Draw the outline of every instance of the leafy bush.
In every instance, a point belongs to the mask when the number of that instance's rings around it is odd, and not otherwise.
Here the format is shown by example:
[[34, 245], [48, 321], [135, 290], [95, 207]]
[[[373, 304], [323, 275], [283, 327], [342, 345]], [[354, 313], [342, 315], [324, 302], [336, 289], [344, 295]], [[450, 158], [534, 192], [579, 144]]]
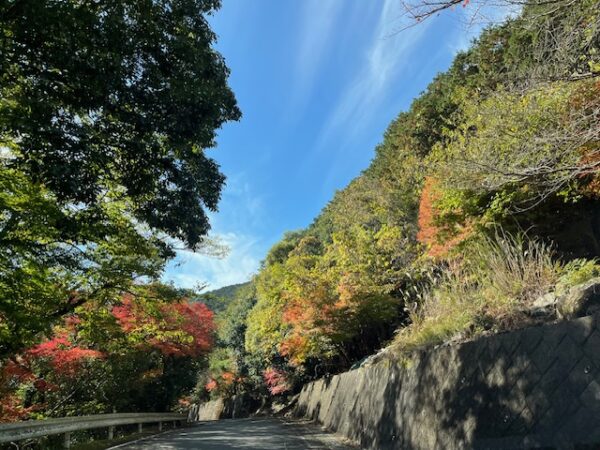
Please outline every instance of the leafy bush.
[[[448, 140], [446, 145], [438, 145], [431, 158], [437, 168], [436, 175], [447, 190], [467, 191], [473, 197], [488, 197], [483, 212], [495, 217], [510, 211], [534, 207], [552, 194], [575, 200], [582, 194], [582, 187], [591, 182], [599, 167], [600, 147], [600, 129], [597, 124], [600, 118], [599, 85], [595, 80], [572, 83], [558, 82], [524, 92], [509, 92], [501, 89], [483, 100], [465, 90], [459, 91], [464, 111], [464, 119], [456, 129], [447, 132]], [[446, 203], [439, 201], [442, 210], [453, 210], [455, 196], [449, 195]]]
[[561, 293], [576, 285], [584, 283], [593, 278], [600, 276], [600, 266], [596, 260], [575, 259], [566, 264], [563, 269], [563, 272], [557, 284], [557, 292]]

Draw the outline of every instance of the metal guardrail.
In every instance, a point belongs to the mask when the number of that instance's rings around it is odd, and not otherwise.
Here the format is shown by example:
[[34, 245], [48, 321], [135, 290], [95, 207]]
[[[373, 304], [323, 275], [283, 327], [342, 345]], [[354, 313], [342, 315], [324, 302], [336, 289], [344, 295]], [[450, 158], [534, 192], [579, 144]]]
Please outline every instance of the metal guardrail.
[[64, 434], [64, 444], [65, 448], [70, 448], [70, 433], [74, 431], [80, 431], [107, 427], [108, 431], [108, 438], [113, 439], [115, 426], [137, 424], [141, 433], [143, 423], [158, 423], [161, 431], [163, 422], [182, 422], [187, 421], [186, 415], [174, 413], [118, 413], [116, 414], [105, 414], [86, 416], [78, 416], [62, 418], [19, 422], [14, 423], [0, 424], [0, 443], [7, 443], [53, 435]]

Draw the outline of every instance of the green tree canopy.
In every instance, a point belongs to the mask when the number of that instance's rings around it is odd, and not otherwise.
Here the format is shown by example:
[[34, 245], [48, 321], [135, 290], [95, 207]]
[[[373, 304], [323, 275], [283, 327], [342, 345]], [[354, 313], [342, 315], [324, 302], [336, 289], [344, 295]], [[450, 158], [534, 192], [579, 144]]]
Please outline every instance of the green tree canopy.
[[173, 238], [198, 251], [211, 245], [206, 237], [209, 227], [206, 211], [216, 208], [224, 178], [215, 162], [203, 152], [214, 145], [216, 131], [224, 122], [241, 117], [233, 94], [227, 84], [228, 70], [221, 55], [213, 49], [215, 37], [205, 17], [221, 6], [218, 0], [144, 0], [132, 2], [83, 2], [72, 0], [40, 1], [5, 0], [0, 2], [0, 358], [37, 343], [62, 317], [88, 301], [100, 306], [118, 302], [123, 292], [130, 291], [135, 284], [158, 278], [168, 258], [173, 256]]
[[122, 194], [132, 199], [136, 218], [194, 247], [200, 244], [209, 227], [205, 209], [216, 209], [224, 179], [215, 161], [204, 155], [204, 149], [214, 146], [215, 132], [223, 123], [241, 117], [234, 96], [227, 84], [228, 70], [221, 55], [212, 48], [215, 37], [205, 17], [221, 5], [218, 0], [144, 0], [133, 2], [81, 2], [72, 0], [32, 2], [9, 0], [0, 2], [1, 39], [0, 44], [0, 141], [16, 143], [9, 165], [23, 170], [36, 182], [42, 183], [63, 203], [93, 205], [101, 201], [106, 191], [117, 186], [122, 188]]

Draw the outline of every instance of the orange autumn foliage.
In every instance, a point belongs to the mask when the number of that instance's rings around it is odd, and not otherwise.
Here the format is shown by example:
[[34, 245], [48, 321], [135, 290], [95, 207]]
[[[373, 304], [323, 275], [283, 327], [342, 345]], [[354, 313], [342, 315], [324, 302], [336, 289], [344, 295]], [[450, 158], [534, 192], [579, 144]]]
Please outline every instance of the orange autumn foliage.
[[426, 177], [420, 200], [418, 218], [418, 227], [417, 240], [427, 247], [426, 254], [431, 257], [436, 258], [443, 257], [452, 249], [462, 242], [471, 234], [472, 228], [468, 225], [453, 233], [448, 237], [448, 230], [436, 223], [438, 216], [436, 208], [436, 204], [442, 197], [437, 180], [431, 177]]
[[285, 338], [279, 345], [279, 351], [282, 356], [288, 357], [291, 365], [296, 366], [300, 365], [303, 361], [303, 356], [307, 353], [307, 349], [309, 344], [308, 338], [304, 335], [300, 334], [297, 330], [295, 333]]
[[339, 303], [329, 304], [336, 299], [331, 299], [323, 284], [310, 290], [304, 298], [290, 298], [283, 312], [282, 317], [283, 323], [290, 326], [290, 330], [280, 343], [278, 349], [281, 355], [288, 357], [291, 365], [298, 366], [302, 364], [310, 353], [316, 336], [326, 336], [335, 333], [338, 323], [337, 318], [339, 311], [344, 308]]
[[283, 323], [290, 324], [294, 325], [295, 324], [302, 322], [312, 321], [313, 314], [314, 312], [310, 306], [301, 302], [297, 301], [292, 301], [288, 304], [283, 312], [282, 317]]
[[18, 396], [14, 394], [3, 396], [3, 397], [0, 401], [0, 423], [21, 421], [27, 419], [30, 413], [34, 412], [38, 405], [27, 407], [23, 407], [21, 402]]
[[229, 385], [234, 383], [236, 377], [234, 376], [236, 375], [231, 372], [227, 372], [222, 373], [221, 378], [223, 379], [224, 383]]
[[217, 381], [211, 378], [207, 383], [206, 382], [205, 388], [208, 392], [212, 392], [212, 391], [217, 389], [218, 388], [218, 384]]

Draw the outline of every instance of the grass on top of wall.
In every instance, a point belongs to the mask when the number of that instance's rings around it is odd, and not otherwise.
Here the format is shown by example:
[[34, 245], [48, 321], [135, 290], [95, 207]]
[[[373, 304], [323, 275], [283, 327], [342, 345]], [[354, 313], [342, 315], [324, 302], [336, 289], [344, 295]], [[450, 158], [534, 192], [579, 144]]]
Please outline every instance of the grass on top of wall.
[[505, 233], [499, 233], [493, 238], [481, 238], [469, 244], [462, 257], [447, 261], [442, 274], [429, 290], [422, 293], [422, 301], [411, 310], [411, 325], [398, 331], [392, 345], [393, 351], [402, 354], [418, 349], [453, 341], [460, 341], [472, 338], [485, 332], [494, 332], [520, 328], [531, 323], [531, 317], [525, 312], [531, 309], [535, 300], [550, 292], [563, 293], [571, 287], [600, 275], [600, 265], [591, 260], [576, 260], [566, 264], [559, 261], [550, 246], [538, 240], [528, 240], [525, 235], [512, 236]]

